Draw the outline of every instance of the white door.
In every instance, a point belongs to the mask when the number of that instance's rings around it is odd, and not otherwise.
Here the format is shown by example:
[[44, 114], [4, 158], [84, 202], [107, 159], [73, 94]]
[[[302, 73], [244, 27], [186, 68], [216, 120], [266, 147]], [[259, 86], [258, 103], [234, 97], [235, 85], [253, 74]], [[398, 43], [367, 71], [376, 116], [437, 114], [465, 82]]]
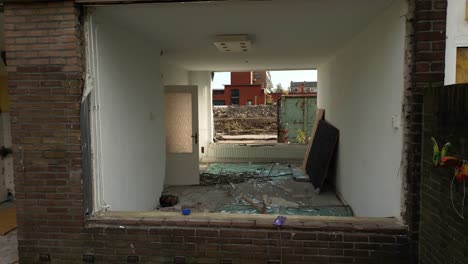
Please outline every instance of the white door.
[[165, 86], [165, 115], [166, 137], [166, 162], [165, 185], [195, 185], [199, 184], [199, 153], [198, 148], [199, 144], [198, 125], [198, 86]]

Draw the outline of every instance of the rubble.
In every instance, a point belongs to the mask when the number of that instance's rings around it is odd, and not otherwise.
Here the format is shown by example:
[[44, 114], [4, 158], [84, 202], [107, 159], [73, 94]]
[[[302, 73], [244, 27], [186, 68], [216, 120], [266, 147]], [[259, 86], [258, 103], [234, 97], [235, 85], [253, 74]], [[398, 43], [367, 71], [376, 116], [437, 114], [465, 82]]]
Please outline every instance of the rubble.
[[292, 170], [288, 164], [276, 164], [272, 163], [258, 164], [241, 164], [233, 163], [231, 164], [210, 164], [205, 171], [200, 176], [200, 185], [205, 186], [224, 184], [236, 184], [245, 182], [251, 179], [254, 179], [259, 182], [271, 180], [276, 177], [292, 176]]
[[185, 208], [190, 208], [193, 213], [230, 213], [257, 214], [262, 213], [271, 214], [294, 215], [349, 216], [353, 216], [350, 208], [342, 203], [333, 191], [326, 191], [318, 195], [311, 183], [296, 182], [291, 174], [297, 168], [294, 164], [292, 169], [289, 164], [273, 163], [247, 163], [243, 164], [225, 163], [214, 163], [207, 166], [201, 176], [201, 181], [212, 180], [204, 185], [190, 186], [167, 186], [164, 191], [164, 195], [173, 195], [179, 197], [179, 203], [171, 207], [161, 207], [157, 209], [162, 212], [179, 212]]
[[273, 105], [258, 105], [256, 106], [213, 106], [213, 116], [216, 120], [216, 118], [262, 118], [266, 117], [275, 118], [277, 117], [277, 106]]
[[273, 105], [260, 105], [258, 106], [214, 106], [213, 111], [215, 130], [217, 134], [239, 135], [242, 134], [253, 134], [257, 135], [262, 134], [277, 134], [277, 108]]

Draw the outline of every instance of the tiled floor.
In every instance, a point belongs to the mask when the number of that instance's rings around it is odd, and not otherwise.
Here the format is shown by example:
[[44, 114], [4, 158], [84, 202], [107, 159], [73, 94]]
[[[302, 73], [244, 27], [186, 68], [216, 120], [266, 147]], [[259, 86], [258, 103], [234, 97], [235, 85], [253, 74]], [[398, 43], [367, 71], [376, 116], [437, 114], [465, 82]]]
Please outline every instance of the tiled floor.
[[[18, 263], [18, 251], [17, 246], [18, 248], [17, 235], [17, 231], [16, 229], [4, 235], [0, 235], [0, 263], [3, 264], [7, 264]], [[9, 202], [5, 203], [0, 204], [0, 208], [10, 207], [14, 205], [13, 203]]]

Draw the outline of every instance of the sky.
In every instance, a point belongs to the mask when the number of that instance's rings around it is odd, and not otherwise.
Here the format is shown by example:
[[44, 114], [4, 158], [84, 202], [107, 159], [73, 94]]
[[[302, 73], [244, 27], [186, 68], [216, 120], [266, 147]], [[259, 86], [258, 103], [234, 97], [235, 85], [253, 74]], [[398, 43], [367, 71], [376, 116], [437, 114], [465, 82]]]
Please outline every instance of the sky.
[[[299, 82], [306, 81], [317, 81], [317, 70], [289, 70], [285, 71], [270, 71], [272, 82], [275, 88], [278, 83], [282, 84], [283, 89], [287, 89], [289, 86], [291, 81]], [[225, 87], [223, 85], [230, 83], [230, 72], [216, 72], [213, 79], [211, 88], [216, 89], [221, 89]]]

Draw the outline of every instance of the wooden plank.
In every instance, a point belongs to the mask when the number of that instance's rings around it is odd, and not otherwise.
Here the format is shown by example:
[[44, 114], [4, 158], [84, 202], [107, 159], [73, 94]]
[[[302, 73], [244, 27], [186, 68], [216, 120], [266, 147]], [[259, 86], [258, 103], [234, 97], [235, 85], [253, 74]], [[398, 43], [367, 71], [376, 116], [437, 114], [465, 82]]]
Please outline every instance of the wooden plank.
[[318, 109], [315, 116], [316, 117], [314, 123], [311, 133], [310, 139], [306, 150], [303, 162], [301, 167], [304, 172], [306, 171], [306, 167], [307, 161], [312, 145], [313, 140], [318, 126], [319, 121], [324, 119], [325, 111], [324, 109]]
[[16, 214], [16, 207], [8, 207], [10, 208], [5, 208], [0, 210], [0, 220], [1, 218], [0, 225], [0, 235], [4, 235], [11, 231], [17, 227]]
[[459, 84], [464, 83], [468, 83], [468, 47], [459, 47], [457, 48], [456, 69], [456, 83]]
[[0, 113], [9, 111], [9, 103], [8, 84], [7, 77], [5, 76], [0, 76]]
[[267, 213], [265, 208], [262, 208], [257, 205], [250, 199], [243, 195], [242, 194], [241, 198], [251, 205], [258, 211], [262, 214], [267, 214]]
[[81, 4], [93, 5], [114, 4], [128, 4], [147, 3], [170, 3], [191, 2], [203, 2], [224, 1], [231, 1], [229, 0], [75, 0], [76, 3]]
[[336, 147], [338, 142], [339, 134], [339, 130], [324, 120], [320, 120], [314, 138], [310, 152], [308, 158], [306, 168], [306, 172], [310, 178], [312, 183], [319, 193], [325, 179], [328, 175], [328, 171], [333, 157], [336, 151]]
[[181, 1], [162, 0], [75, 0], [76, 3], [83, 4], [110, 4], [129, 3], [152, 3], [152, 2], [156, 3], [163, 2], [161, 3], [174, 2], [179, 2]]
[[[92, 5], [115, 4], [126, 4], [149, 3], [167, 3], [176, 2], [174, 3], [181, 2], [197, 2], [220, 1], [230, 1], [228, 0], [75, 0], [76, 3], [81, 4]], [[0, 3], [23, 3], [44, 2], [55, 2], [64, 1], [62, 0], [0, 0]]]

